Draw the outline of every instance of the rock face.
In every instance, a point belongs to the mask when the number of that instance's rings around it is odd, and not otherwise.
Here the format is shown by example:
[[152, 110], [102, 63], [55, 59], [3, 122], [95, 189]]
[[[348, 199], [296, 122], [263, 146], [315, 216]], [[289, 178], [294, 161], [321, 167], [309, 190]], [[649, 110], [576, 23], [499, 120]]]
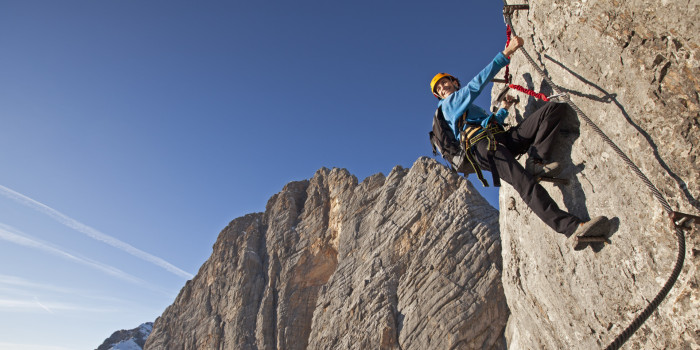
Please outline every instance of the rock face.
[[291, 183], [269, 200], [265, 213], [251, 214], [234, 220], [221, 232], [210, 257], [193, 280], [188, 281], [175, 301], [156, 322], [145, 349], [461, 349], [466, 348], [505, 349], [504, 332], [508, 313], [501, 283], [501, 248], [498, 233], [498, 212], [487, 203], [469, 183], [432, 159], [420, 158], [409, 171], [398, 166], [386, 177], [378, 173], [360, 183], [343, 169], [320, 169], [311, 180]]
[[[573, 180], [569, 186], [544, 185], [561, 207], [583, 218], [604, 215], [615, 218], [615, 229], [610, 238], [612, 244], [574, 252], [563, 237], [542, 224], [524, 204], [516, 192], [507, 185], [500, 192], [500, 225], [503, 245], [504, 287], [511, 313], [507, 334], [510, 349], [592, 349], [606, 347], [655, 296], [670, 274], [678, 252], [677, 243], [665, 212], [647, 188], [585, 122], [572, 115], [562, 135], [558, 159], [570, 166], [567, 175]], [[530, 0], [530, 11], [518, 11], [512, 22], [530, 54], [571, 98], [634, 162], [658, 188], [674, 210], [698, 215], [700, 211], [700, 167], [698, 163], [700, 136], [700, 52], [697, 40], [700, 20], [700, 1], [600, 0], [576, 1]], [[687, 234], [686, 261], [679, 280], [659, 308], [625, 345], [626, 349], [700, 349], [699, 237], [696, 230]], [[549, 94], [552, 90], [529, 64], [522, 53], [515, 53], [510, 67], [515, 82]], [[511, 122], [516, 122], [543, 104], [530, 98], [527, 104], [521, 103]]]

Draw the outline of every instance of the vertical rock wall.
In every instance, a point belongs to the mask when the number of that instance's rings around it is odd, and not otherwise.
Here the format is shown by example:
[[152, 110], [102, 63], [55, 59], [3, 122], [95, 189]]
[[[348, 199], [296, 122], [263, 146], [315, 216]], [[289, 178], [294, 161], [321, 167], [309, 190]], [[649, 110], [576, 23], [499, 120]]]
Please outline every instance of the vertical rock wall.
[[[562, 133], [557, 158], [570, 167], [565, 174], [573, 180], [569, 186], [544, 185], [562, 208], [585, 219], [598, 215], [614, 217], [611, 244], [574, 252], [564, 238], [547, 227], [529, 210], [511, 187], [503, 186], [500, 199], [505, 291], [511, 312], [508, 329], [510, 349], [531, 349], [602, 348], [608, 345], [654, 297], [670, 274], [677, 255], [677, 242], [664, 211], [648, 189], [585, 122], [572, 115]], [[658, 188], [674, 209], [697, 215], [700, 211], [700, 167], [698, 163], [700, 135], [700, 51], [699, 46], [700, 1], [590, 0], [586, 1], [530, 0], [530, 11], [518, 11], [513, 21], [516, 32], [525, 39], [525, 47], [548, 74], [595, 123], [630, 157]], [[697, 228], [687, 234], [686, 261], [679, 280], [659, 308], [624, 347], [630, 349], [681, 349], [700, 348], [699, 240]], [[512, 57], [511, 70], [515, 83], [550, 94], [552, 90], [529, 65], [521, 52]], [[531, 98], [519, 105], [510, 122], [518, 121], [543, 104]]]
[[434, 160], [421, 157], [410, 170], [397, 167], [386, 177], [380, 174], [368, 178], [361, 183], [345, 171], [320, 169], [311, 180], [291, 183], [269, 201], [265, 213], [248, 215], [233, 221], [219, 236], [211, 256], [192, 281], [187, 283], [176, 300], [156, 322], [145, 349], [441, 349], [456, 348], [505, 349], [504, 331], [508, 314], [501, 282], [501, 257], [497, 213], [466, 180], [452, 173]]

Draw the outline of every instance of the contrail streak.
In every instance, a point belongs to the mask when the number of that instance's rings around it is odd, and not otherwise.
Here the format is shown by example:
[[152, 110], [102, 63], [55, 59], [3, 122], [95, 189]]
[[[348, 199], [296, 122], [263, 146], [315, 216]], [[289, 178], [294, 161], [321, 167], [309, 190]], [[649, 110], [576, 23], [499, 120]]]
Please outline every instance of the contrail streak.
[[89, 307], [73, 304], [56, 302], [44, 303], [40, 302], [36, 297], [32, 300], [16, 299], [6, 299], [0, 298], [0, 309], [20, 311], [29, 311], [38, 309], [42, 309], [53, 314], [54, 310], [59, 311], [70, 311], [93, 312], [103, 313], [106, 312], [117, 312], [120, 310], [116, 308], [97, 308]]
[[86, 299], [97, 300], [103, 303], [127, 304], [131, 301], [100, 295], [97, 291], [73, 288], [62, 287], [44, 283], [37, 283], [15, 276], [0, 274], [0, 295], [4, 292], [9, 292], [15, 295], [32, 295], [37, 293], [46, 291], [50, 292], [54, 295], [59, 294], [65, 294], [73, 296], [78, 296], [82, 299]]
[[40, 301], [39, 301], [38, 297], [35, 297], [34, 300], [37, 305], [48, 312], [48, 313], [53, 314], [54, 314], [54, 311], [50, 308], [44, 304]]
[[65, 259], [91, 267], [118, 278], [132, 283], [146, 287], [153, 290], [165, 292], [151, 285], [145, 281], [131, 275], [114, 267], [97, 262], [93, 260], [76, 256], [42, 241], [33, 238], [7, 225], [0, 223], [0, 240], [3, 240], [20, 245], [36, 249], [61, 257]]
[[84, 234], [89, 237], [126, 252], [134, 256], [163, 268], [168, 271], [179, 276], [189, 279], [193, 278], [193, 275], [171, 264], [163, 259], [141, 250], [117, 239], [101, 232], [74, 219], [46, 205], [1, 185], [0, 186], [0, 194], [17, 202], [40, 212], [48, 216], [62, 224], [79, 232]]
[[24, 344], [4, 342], [0, 342], [0, 350], [59, 350], [72, 350], [65, 347], [48, 345], [30, 344]]

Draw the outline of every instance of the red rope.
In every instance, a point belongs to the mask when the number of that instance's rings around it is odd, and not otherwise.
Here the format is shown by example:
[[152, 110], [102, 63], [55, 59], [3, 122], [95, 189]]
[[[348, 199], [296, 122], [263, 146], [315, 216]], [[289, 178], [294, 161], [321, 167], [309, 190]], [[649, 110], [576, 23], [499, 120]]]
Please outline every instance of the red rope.
[[507, 40], [506, 47], [510, 43], [512, 32], [510, 25], [507, 24], [507, 33], [506, 31], [507, 36]]
[[[507, 32], [506, 30], [507, 38], [506, 47], [510, 44], [511, 38], [511, 29], [510, 25], [507, 24]], [[506, 65], [505, 70], [505, 79], [506, 83], [510, 83], [509, 76], [510, 76], [509, 71], [509, 65]], [[509, 59], [510, 59], [510, 57], [506, 57]]]
[[[549, 101], [545, 94], [535, 92], [522, 86], [510, 83], [509, 65], [506, 65], [505, 70], [505, 80], [509, 87], [515, 89], [519, 91], [527, 94], [535, 98], [540, 99], [544, 101]], [[507, 25], [507, 32], [506, 30], [507, 38], [506, 47], [508, 46], [511, 40], [511, 33], [512, 33], [510, 25]]]
[[533, 91], [522, 86], [513, 84], [509, 84], [509, 87], [517, 90], [527, 94], [538, 99], [545, 101], [549, 101], [549, 100], [545, 94], [539, 93]]

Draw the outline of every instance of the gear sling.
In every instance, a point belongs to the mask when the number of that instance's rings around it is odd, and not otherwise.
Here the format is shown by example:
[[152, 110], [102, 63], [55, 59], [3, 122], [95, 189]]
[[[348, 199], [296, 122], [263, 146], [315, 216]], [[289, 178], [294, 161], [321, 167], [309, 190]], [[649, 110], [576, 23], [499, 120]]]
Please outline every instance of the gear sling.
[[452, 170], [467, 175], [474, 172], [485, 187], [489, 186], [483, 175], [480, 167], [475, 156], [475, 151], [471, 148], [478, 142], [485, 139], [488, 141], [487, 154], [489, 169], [492, 173], [492, 180], [495, 187], [500, 187], [500, 181], [494, 159], [497, 144], [494, 135], [504, 132], [503, 127], [496, 123], [490, 123], [486, 129], [479, 125], [466, 122], [468, 110], [460, 117], [457, 123], [458, 130], [462, 130], [460, 133], [461, 142], [455, 138], [451, 128], [445, 119], [442, 111], [439, 106], [434, 115], [432, 129], [429, 135], [434, 157], [439, 152], [444, 159], [449, 163]]

